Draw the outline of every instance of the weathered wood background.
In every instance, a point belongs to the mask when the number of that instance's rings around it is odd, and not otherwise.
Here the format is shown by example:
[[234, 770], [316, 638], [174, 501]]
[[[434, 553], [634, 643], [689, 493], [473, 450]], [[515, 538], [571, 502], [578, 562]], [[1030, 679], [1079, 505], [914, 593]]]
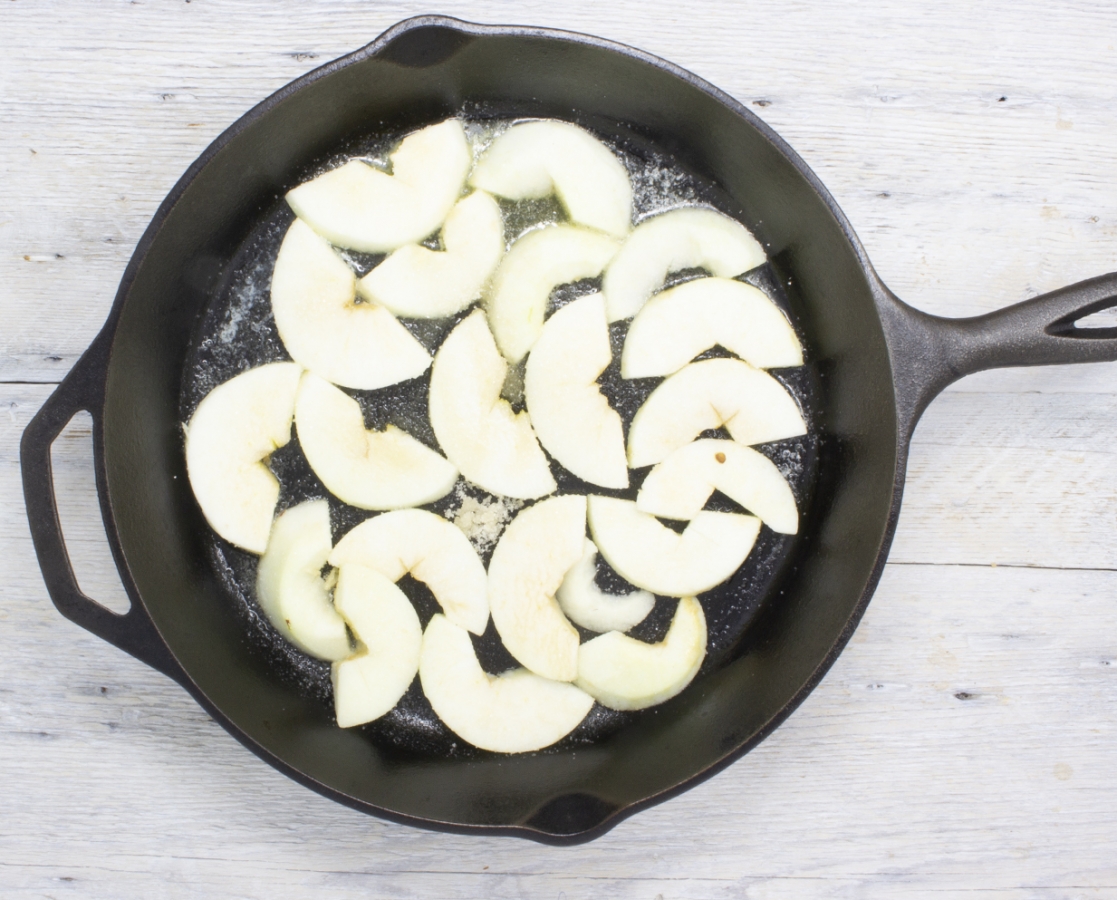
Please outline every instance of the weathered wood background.
[[[21, 429], [101, 326], [131, 251], [161, 199], [202, 149], [243, 111], [300, 73], [362, 44], [402, 17], [433, 10], [413, 2], [6, 0], [0, 6], [0, 714], [0, 894], [6, 897], [696, 898], [1117, 897], [1117, 365], [1008, 371], [967, 378], [935, 402], [916, 434], [905, 508], [889, 567], [860, 631], [821, 686], [769, 741], [718, 777], [581, 847], [554, 850], [521, 841], [432, 834], [364, 817], [306, 791], [246, 753], [171, 682], [63, 620], [49, 604], [26, 531], [16, 453]], [[597, 33], [675, 60], [748, 103], [811, 164], [848, 214], [887, 284], [912, 304], [940, 314], [974, 314], [1117, 268], [1117, 6], [1106, 0], [836, 4], [826, 0], [521, 2], [442, 0], [436, 10], [483, 22], [519, 21]], [[122, 602], [93, 502], [88, 423], [78, 422], [54, 448], [65, 526], [83, 585], [110, 606]]]

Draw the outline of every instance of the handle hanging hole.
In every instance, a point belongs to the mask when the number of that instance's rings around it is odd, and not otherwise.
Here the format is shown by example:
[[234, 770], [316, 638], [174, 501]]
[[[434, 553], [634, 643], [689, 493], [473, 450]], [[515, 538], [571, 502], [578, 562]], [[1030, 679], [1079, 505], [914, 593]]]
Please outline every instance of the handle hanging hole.
[[1046, 333], [1054, 336], [1091, 339], [1117, 339], [1117, 296], [1112, 296], [1095, 302], [1057, 320], [1045, 329]]

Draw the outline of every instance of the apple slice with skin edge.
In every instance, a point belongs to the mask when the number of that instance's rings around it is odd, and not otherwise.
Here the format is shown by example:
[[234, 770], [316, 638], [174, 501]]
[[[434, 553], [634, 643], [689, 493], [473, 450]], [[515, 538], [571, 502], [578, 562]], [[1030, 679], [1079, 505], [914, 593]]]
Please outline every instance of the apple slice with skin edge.
[[665, 526], [653, 516], [638, 510], [635, 502], [594, 495], [588, 498], [588, 519], [593, 538], [601, 554], [620, 576], [634, 585], [658, 595], [679, 597], [695, 595], [711, 589], [729, 578], [742, 564], [753, 547], [760, 528], [760, 520], [752, 516], [706, 511], [699, 512], [681, 535]]
[[751, 285], [730, 279], [709, 277], [683, 283], [653, 296], [636, 315], [629, 327], [621, 357], [622, 378], [644, 378], [670, 375], [710, 348], [719, 345], [757, 368], [795, 367], [803, 364], [802, 348], [790, 323], [779, 308], [761, 291]]
[[577, 299], [558, 310], [548, 319], [527, 360], [524, 384], [524, 397], [533, 427], [541, 443], [558, 462], [583, 481], [608, 488], [623, 489], [629, 487], [622, 420], [600, 391], [596, 380], [609, 364], [612, 358], [602, 295], [595, 294]]
[[520, 512], [505, 530], [493, 553], [489, 566], [489, 601], [494, 624], [507, 650], [523, 665], [538, 675], [558, 681], [571, 681], [576, 677], [579, 635], [563, 614], [555, 596], [568, 570], [583, 556], [587, 498], [578, 494], [546, 499]]
[[421, 509], [408, 509], [385, 513], [366, 520], [348, 532], [337, 544], [329, 558], [331, 566], [357, 564], [377, 571], [394, 583], [408, 573], [427, 585], [449, 619], [457, 625], [479, 635], [485, 631], [489, 616], [487, 575], [480, 558], [462, 531], [439, 515]]
[[514, 413], [509, 403], [500, 397], [508, 366], [496, 347], [482, 311], [477, 309], [456, 326], [438, 350], [432, 370], [429, 397], [430, 421], [440, 446], [466, 479], [491, 493], [519, 499], [534, 499], [555, 492], [556, 486], [547, 459], [539, 445], [526, 412]]
[[567, 573], [556, 594], [556, 599], [567, 618], [584, 628], [599, 633], [616, 632], [626, 632], [645, 619], [655, 605], [655, 597], [646, 591], [638, 591], [623, 595], [606, 594], [595, 583], [597, 546], [587, 537], [582, 557]]
[[431, 364], [430, 354], [387, 309], [375, 304], [356, 303], [356, 280], [353, 272], [324, 239], [318, 236], [305, 222], [294, 221], [282, 242], [272, 275], [271, 301], [277, 329], [287, 351], [297, 362], [332, 383], [356, 389], [375, 389], [420, 376]]
[[572, 684], [551, 680], [518, 668], [493, 677], [484, 671], [477, 660], [468, 632], [436, 613], [429, 623], [423, 638], [419, 674], [423, 691], [435, 712], [454, 733], [471, 744], [485, 750], [507, 753], [531, 752], [551, 745], [564, 737], [580, 724], [593, 706], [593, 698]]
[[628, 462], [630, 467], [638, 468], [659, 463], [676, 450], [692, 441], [703, 431], [725, 427], [735, 441], [747, 445], [764, 443], [805, 435], [807, 429], [798, 405], [784, 387], [769, 374], [736, 359], [716, 358], [691, 363], [669, 377], [652, 392], [633, 417], [628, 436]]
[[587, 229], [569, 225], [554, 225], [530, 231], [513, 244], [495, 273], [486, 300], [489, 323], [498, 346], [507, 359], [514, 363], [519, 362], [533, 346], [542, 329], [550, 296], [556, 286], [600, 275], [621, 245], [614, 238]]
[[418, 671], [423, 632], [420, 621], [410, 601], [394, 583], [377, 572], [359, 565], [347, 564], [340, 568], [334, 599], [336, 609], [346, 620], [364, 649], [344, 660], [333, 663], [331, 674], [334, 691], [335, 710], [338, 726], [345, 728], [367, 723], [389, 712], [408, 689]]
[[604, 634], [581, 645], [579, 652], [579, 673], [575, 684], [608, 708], [619, 710], [636, 710], [651, 707], [674, 697], [690, 684], [705, 658], [707, 642], [707, 629], [702, 607], [694, 597], [681, 598], [664, 641], [654, 644], [645, 643], [616, 631]]
[[289, 191], [286, 199], [291, 208], [318, 233], [337, 246], [370, 253], [388, 252], [404, 245], [420, 241], [440, 228], [461, 192], [472, 162], [472, 154], [461, 123], [454, 118], [407, 135], [391, 155], [392, 175], [359, 160], [350, 161]]
[[265, 463], [271, 452], [289, 443], [297, 389], [303, 368], [295, 363], [270, 363], [244, 372], [214, 388], [199, 404], [186, 428], [185, 455], [189, 480], [195, 496], [210, 526], [222, 537], [245, 550], [261, 555], [266, 548], [281, 487]]
[[328, 502], [323, 499], [304, 502], [285, 511], [274, 522], [267, 548], [258, 565], [256, 591], [258, 601], [268, 619], [286, 639], [311, 656], [330, 661], [342, 660], [352, 654], [345, 624], [330, 601], [327, 585], [321, 574], [332, 547]]
[[661, 518], [689, 520], [697, 516], [715, 488], [748, 510], [777, 533], [794, 534], [798, 532], [798, 513], [794, 496], [787, 481], [773, 462], [759, 452], [730, 440], [702, 439], [681, 447], [652, 469], [641, 486], [636, 503], [639, 510]]
[[433, 318], [453, 315], [481, 297], [483, 289], [503, 255], [505, 246], [501, 211], [491, 196], [482, 191], [477, 191], [455, 204], [441, 231], [443, 251], [433, 251], [416, 243], [400, 247], [373, 269], [357, 283], [358, 294], [370, 302], [379, 304], [398, 316], [416, 318]]
[[734, 219], [713, 210], [700, 208], [679, 208], [644, 220], [635, 228], [606, 270], [603, 284], [609, 321], [617, 321], [634, 316], [654, 292], [661, 287], [668, 273], [700, 266], [716, 276], [730, 278], [755, 268], [766, 261], [764, 250], [747, 229]]
[[622, 238], [630, 230], [633, 193], [627, 170], [621, 161], [599, 140], [585, 130], [566, 122], [547, 120], [516, 124], [497, 137], [479, 159], [470, 178], [470, 184], [511, 200], [546, 197], [553, 192], [573, 221]]
[[385, 510], [424, 505], [445, 496], [455, 485], [458, 473], [453, 464], [397, 427], [390, 425], [382, 432], [366, 430], [358, 401], [309, 371], [303, 376], [295, 406], [295, 420], [300, 445], [312, 469], [329, 491], [346, 503], [363, 509]]

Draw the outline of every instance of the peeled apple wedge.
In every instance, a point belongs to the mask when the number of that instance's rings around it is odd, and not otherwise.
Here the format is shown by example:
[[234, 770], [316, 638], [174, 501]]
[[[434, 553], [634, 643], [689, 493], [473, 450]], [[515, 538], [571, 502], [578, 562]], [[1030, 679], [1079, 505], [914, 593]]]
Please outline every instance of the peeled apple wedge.
[[538, 675], [558, 681], [572, 681], [577, 675], [578, 633], [565, 617], [555, 596], [568, 570], [583, 556], [587, 499], [580, 495], [568, 495], [544, 500], [520, 512], [503, 533], [495, 549], [489, 565], [489, 600], [494, 624], [506, 648], [523, 665]]
[[680, 597], [695, 595], [711, 589], [731, 576], [742, 564], [754, 545], [760, 526], [760, 520], [752, 516], [706, 511], [699, 512], [681, 535], [663, 525], [652, 515], [639, 511], [634, 502], [596, 495], [588, 497], [588, 519], [593, 538], [601, 554], [617, 573], [632, 584], [658, 595]]
[[798, 514], [794, 496], [786, 480], [777, 467], [763, 454], [732, 441], [711, 439], [702, 439], [681, 447], [652, 469], [641, 486], [636, 503], [638, 509], [657, 517], [688, 520], [697, 516], [715, 488], [747, 509], [777, 533], [794, 534], [798, 531]]
[[287, 201], [296, 214], [318, 233], [337, 246], [372, 253], [386, 252], [422, 240], [440, 227], [460, 195], [473, 158], [461, 122], [451, 119], [408, 135], [390, 156], [391, 175], [356, 159], [323, 174], [287, 193]]
[[357, 389], [375, 389], [420, 376], [432, 362], [429, 353], [382, 305], [356, 302], [356, 278], [349, 266], [304, 221], [294, 220], [281, 245], [272, 276], [271, 301], [277, 328], [285, 347], [295, 361], [334, 384]]
[[628, 434], [628, 462], [632, 469], [656, 464], [706, 430], [726, 427], [735, 441], [747, 445], [763, 443], [806, 434], [806, 425], [796, 402], [783, 386], [771, 376], [740, 360], [717, 358], [691, 363], [669, 377], [652, 392], [633, 418]]
[[340, 540], [329, 557], [330, 564], [336, 566], [355, 564], [375, 570], [394, 583], [408, 573], [427, 585], [451, 622], [479, 635], [485, 631], [489, 615], [487, 575], [481, 560], [463, 532], [441, 516], [420, 509], [407, 509], [382, 514], [366, 520], [351, 530]]
[[764, 263], [766, 259], [763, 248], [746, 228], [734, 219], [713, 210], [698, 208], [679, 208], [646, 219], [635, 228], [606, 270], [603, 285], [610, 323], [634, 316], [670, 272], [696, 267], [704, 268], [716, 276], [728, 278], [739, 275]]
[[334, 689], [335, 713], [339, 727], [346, 728], [372, 721], [391, 710], [410, 686], [418, 670], [422, 638], [421, 624], [411, 602], [395, 584], [376, 571], [355, 564], [346, 564], [340, 569], [334, 600], [337, 611], [345, 618], [363, 649], [349, 658], [333, 663], [331, 675]]
[[400, 317], [431, 318], [453, 315], [478, 299], [504, 252], [503, 223], [499, 207], [489, 194], [477, 190], [454, 206], [442, 229], [443, 251], [433, 251], [416, 243], [408, 244], [396, 250], [357, 283], [357, 292], [369, 302], [379, 304]]
[[357, 401], [310, 371], [302, 379], [295, 406], [295, 419], [299, 442], [309, 464], [328, 490], [344, 502], [363, 509], [384, 510], [423, 505], [444, 496], [454, 487], [458, 469], [437, 453], [391, 424], [381, 432], [365, 430], [363, 414]]
[[621, 418], [601, 392], [596, 380], [612, 359], [602, 295], [595, 294], [580, 298], [559, 309], [546, 321], [539, 338], [527, 359], [524, 386], [525, 401], [535, 431], [541, 443], [559, 463], [583, 481], [609, 488], [622, 489], [628, 487], [628, 474]]
[[270, 453], [289, 442], [297, 388], [303, 370], [297, 363], [272, 363], [243, 372], [215, 388], [201, 401], [186, 428], [185, 454], [189, 479], [197, 501], [211, 527], [222, 537], [245, 550], [261, 555], [266, 549], [280, 489], [279, 483], [265, 463]]
[[310, 655], [329, 661], [341, 660], [350, 655], [351, 651], [344, 621], [331, 603], [322, 572], [332, 547], [328, 504], [326, 500], [315, 500], [302, 503], [285, 511], [275, 520], [266, 551], [259, 561], [257, 580], [257, 598], [268, 619], [285, 638]]
[[571, 225], [554, 225], [530, 231], [513, 244], [495, 273], [486, 302], [490, 326], [500, 351], [513, 363], [522, 359], [534, 345], [542, 329], [550, 295], [557, 286], [600, 275], [620, 246], [616, 240], [604, 234]]
[[624, 378], [665, 376], [676, 372], [702, 352], [719, 345], [754, 366], [763, 369], [803, 365], [802, 348], [790, 323], [777, 306], [761, 291], [750, 285], [730, 279], [709, 277], [683, 283], [660, 293], [648, 300], [629, 326], [621, 358], [621, 373]]
[[489, 675], [480, 666], [467, 632], [440, 615], [434, 615], [423, 637], [419, 669], [422, 688], [434, 711], [453, 732], [474, 746], [496, 752], [515, 753], [539, 750], [563, 738], [582, 721], [593, 706], [593, 697], [571, 684], [549, 680], [523, 669], [512, 670], [496, 676]]
[[556, 594], [556, 598], [562, 610], [571, 621], [587, 629], [600, 633], [627, 631], [645, 619], [655, 605], [655, 597], [646, 591], [638, 591], [623, 595], [606, 594], [595, 584], [597, 548], [592, 541], [586, 538], [582, 557], [567, 573]]
[[470, 179], [471, 185], [509, 199], [541, 198], [554, 193], [572, 220], [610, 234], [623, 237], [631, 227], [632, 189], [626, 168], [602, 142], [574, 124], [551, 120], [527, 122], [515, 125], [496, 138], [477, 163]]
[[619, 710], [636, 710], [659, 704], [678, 694], [690, 683], [699, 669], [705, 656], [707, 641], [706, 623], [701, 606], [694, 597], [685, 597], [680, 600], [670, 627], [663, 641], [656, 644], [648, 644], [614, 631], [591, 640], [580, 646], [577, 685], [606, 707]]
[[482, 311], [477, 310], [458, 324], [439, 348], [433, 365], [429, 393], [429, 412], [431, 424], [441, 448], [466, 479], [492, 493], [519, 499], [534, 499], [552, 493], [556, 488], [547, 460], [537, 441], [527, 412], [515, 413], [500, 395], [508, 366], [497, 349]]

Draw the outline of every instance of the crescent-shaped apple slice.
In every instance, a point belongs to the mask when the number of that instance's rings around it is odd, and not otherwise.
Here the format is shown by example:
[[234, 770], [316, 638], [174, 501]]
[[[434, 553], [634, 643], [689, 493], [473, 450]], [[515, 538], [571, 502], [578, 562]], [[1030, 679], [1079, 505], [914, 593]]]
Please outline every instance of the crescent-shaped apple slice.
[[357, 291], [367, 301], [381, 305], [396, 315], [415, 318], [432, 318], [452, 315], [479, 298], [484, 287], [504, 253], [503, 223], [499, 207], [489, 194], [476, 191], [455, 205], [441, 230], [443, 251], [433, 251], [416, 243], [408, 244], [396, 250], [358, 282]]
[[353, 272], [328, 244], [301, 220], [294, 220], [281, 245], [272, 276], [271, 301], [277, 329], [287, 351], [299, 363], [332, 383], [356, 389], [375, 389], [420, 376], [432, 362], [429, 353], [382, 305], [356, 302], [356, 281]]
[[478, 309], [458, 324], [439, 348], [433, 365], [429, 393], [429, 412], [431, 424], [442, 449], [466, 479], [492, 493], [519, 499], [534, 499], [552, 493], [556, 488], [547, 460], [537, 440], [526, 412], [514, 413], [509, 403], [499, 397], [507, 371], [507, 364], [497, 349], [482, 312]]
[[622, 489], [628, 487], [628, 474], [621, 418], [601, 392], [596, 381], [612, 359], [603, 298], [599, 293], [577, 299], [558, 310], [547, 321], [527, 360], [524, 385], [524, 398], [535, 431], [541, 443], [559, 463], [583, 481], [609, 488]]
[[423, 505], [446, 495], [454, 486], [459, 472], [450, 462], [397, 427], [390, 425], [382, 432], [365, 430], [362, 411], [357, 401], [313, 373], [307, 372], [300, 385], [295, 407], [295, 419], [299, 442], [310, 466], [328, 490], [344, 502], [363, 509], [384, 510]]
[[296, 363], [272, 363], [249, 370], [216, 387], [201, 401], [186, 428], [185, 452], [188, 475], [194, 494], [210, 526], [222, 537], [245, 550], [259, 554], [265, 551], [281, 486], [266, 465], [267, 456], [290, 441], [295, 396], [303, 368]]
[[356, 526], [340, 540], [329, 557], [330, 564], [336, 566], [355, 564], [376, 570], [394, 583], [408, 573], [427, 585], [449, 619], [456, 624], [479, 635], [485, 631], [489, 615], [487, 576], [483, 564], [464, 533], [457, 527], [440, 516], [424, 510], [408, 509], [385, 513], [371, 518]]
[[760, 528], [760, 520], [752, 516], [706, 511], [700, 512], [680, 534], [665, 526], [653, 516], [638, 510], [635, 502], [594, 495], [589, 497], [588, 518], [593, 538], [602, 555], [615, 571], [632, 584], [658, 595], [679, 597], [695, 595], [711, 589], [727, 579], [739, 568], [753, 547]]
[[706, 430], [726, 427], [733, 439], [744, 445], [764, 443], [806, 434], [806, 425], [796, 402], [783, 386], [770, 375], [740, 360], [717, 358], [691, 363], [669, 377], [653, 391], [634, 416], [628, 434], [628, 460], [632, 469], [656, 464]]
[[571, 732], [585, 717], [593, 706], [593, 698], [572, 684], [550, 680], [523, 669], [512, 670], [497, 676], [488, 675], [480, 666], [468, 633], [437, 613], [429, 623], [423, 638], [419, 669], [422, 688], [434, 711], [453, 732], [466, 741], [482, 749], [507, 753], [531, 752], [553, 744]]
[[736, 220], [714, 210], [698, 208], [680, 208], [646, 219], [635, 228], [606, 271], [603, 284], [609, 321], [618, 321], [635, 315], [655, 290], [661, 286], [669, 273], [688, 268], [701, 267], [720, 277], [734, 277], [765, 263], [764, 250], [748, 230]]
[[798, 513], [794, 496], [786, 480], [774, 463], [757, 451], [730, 440], [703, 439], [681, 447], [652, 469], [641, 486], [636, 503], [639, 510], [661, 518], [689, 520], [697, 516], [715, 489], [746, 508], [775, 532], [794, 535], [798, 530]]
[[556, 286], [600, 275], [620, 245], [612, 238], [591, 230], [568, 225], [554, 225], [529, 232], [514, 243], [495, 273], [486, 302], [490, 325], [499, 348], [510, 362], [518, 362], [531, 349], [541, 332], [550, 295]]
[[655, 597], [646, 591], [638, 591], [623, 595], [606, 594], [595, 584], [597, 546], [587, 537], [582, 557], [567, 573], [556, 594], [556, 599], [565, 615], [576, 624], [597, 633], [626, 632], [645, 619], [655, 605]]
[[578, 632], [565, 618], [555, 596], [567, 572], [582, 557], [585, 537], [586, 499], [583, 495], [567, 495], [547, 499], [521, 511], [504, 532], [494, 551], [489, 567], [489, 598], [494, 624], [506, 648], [523, 665], [538, 675], [558, 681], [572, 681], [577, 675]]
[[269, 620], [285, 638], [310, 655], [333, 662], [348, 657], [351, 651], [344, 621], [332, 605], [322, 573], [332, 546], [328, 504], [325, 499], [305, 502], [287, 510], [275, 520], [267, 548], [258, 565], [256, 592], [260, 605]]
[[438, 229], [459, 197], [472, 162], [472, 154], [461, 123], [453, 118], [408, 135], [391, 155], [391, 175], [355, 159], [289, 191], [286, 200], [293, 210], [317, 232], [337, 246], [372, 253], [388, 252], [406, 244], [418, 242]]
[[677, 695], [693, 680], [705, 657], [707, 642], [706, 622], [701, 606], [694, 597], [683, 597], [679, 602], [670, 627], [663, 641], [655, 644], [642, 642], [616, 631], [604, 634], [581, 645], [579, 653], [579, 673], [575, 683], [604, 706], [619, 710], [635, 710], [657, 705]]
[[750, 285], [730, 279], [711, 277], [686, 282], [657, 294], [646, 303], [630, 324], [621, 358], [621, 374], [625, 379], [665, 376], [676, 372], [702, 352], [719, 345], [754, 366], [763, 369], [803, 365], [802, 349], [791, 324], [777, 306], [761, 291]]
[[420, 621], [410, 601], [394, 583], [376, 571], [359, 565], [347, 564], [340, 569], [334, 599], [335, 608], [346, 620], [363, 649], [349, 658], [333, 664], [331, 673], [334, 691], [335, 711], [338, 725], [343, 728], [360, 725], [380, 717], [392, 709], [410, 686], [418, 670], [423, 633]]
[[633, 192], [627, 171], [621, 162], [603, 143], [581, 128], [568, 123], [552, 120], [529, 122], [515, 125], [496, 138], [479, 160], [470, 178], [471, 185], [509, 199], [541, 198], [554, 193], [572, 220], [610, 234], [623, 237], [630, 229]]

